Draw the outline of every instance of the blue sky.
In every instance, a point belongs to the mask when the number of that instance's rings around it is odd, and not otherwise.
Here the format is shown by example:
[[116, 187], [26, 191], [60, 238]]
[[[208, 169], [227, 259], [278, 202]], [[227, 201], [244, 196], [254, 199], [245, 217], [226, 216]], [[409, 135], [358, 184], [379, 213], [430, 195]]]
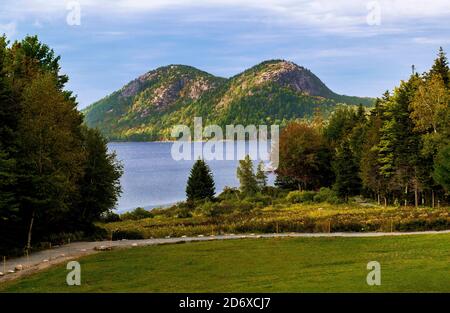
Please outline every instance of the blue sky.
[[[129, 81], [150, 70], [168, 64], [187, 64], [219, 76], [228, 77], [267, 59], [287, 59], [310, 69], [336, 93], [361, 96], [379, 96], [387, 89], [391, 89], [408, 76], [414, 63], [419, 73], [429, 68], [439, 47], [450, 50], [450, 0], [382, 0], [378, 1], [348, 0], [258, 0], [97, 0], [2, 0], [0, 4], [0, 31], [13, 40], [21, 38], [27, 34], [36, 34], [62, 57], [62, 70], [71, 77], [67, 88], [78, 94], [79, 108], [84, 107], [121, 87]], [[66, 20], [76, 15], [80, 7], [80, 25], [71, 25]]]

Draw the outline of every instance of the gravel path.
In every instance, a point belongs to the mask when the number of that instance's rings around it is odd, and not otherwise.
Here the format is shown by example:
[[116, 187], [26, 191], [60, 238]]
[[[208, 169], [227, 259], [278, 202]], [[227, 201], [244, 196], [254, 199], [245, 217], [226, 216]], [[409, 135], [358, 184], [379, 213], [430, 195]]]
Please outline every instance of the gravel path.
[[212, 236], [205, 236], [168, 238], [112, 241], [77, 242], [33, 253], [27, 257], [22, 257], [9, 259], [4, 262], [1, 259], [0, 272], [4, 274], [0, 278], [0, 283], [18, 278], [66, 261], [95, 253], [99, 251], [121, 248], [130, 248], [132, 247], [185, 242], [233, 239], [254, 238], [271, 238], [294, 237], [370, 237], [393, 236], [415, 235], [438, 234], [450, 233], [450, 229], [443, 231], [403, 232], [386, 233], [382, 232], [350, 233], [294, 233], [250, 234], [241, 234], [239, 235], [231, 234]]

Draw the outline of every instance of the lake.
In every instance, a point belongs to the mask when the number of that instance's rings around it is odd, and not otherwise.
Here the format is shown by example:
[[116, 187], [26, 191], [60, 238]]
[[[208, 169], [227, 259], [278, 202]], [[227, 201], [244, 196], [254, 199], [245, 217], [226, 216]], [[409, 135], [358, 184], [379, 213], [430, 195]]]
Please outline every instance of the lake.
[[[117, 207], [118, 211], [121, 212], [133, 209], [137, 207], [143, 207], [148, 209], [156, 207], [165, 206], [181, 201], [185, 200], [185, 189], [190, 170], [195, 160], [181, 160], [177, 161], [173, 159], [171, 154], [172, 142], [113, 142], [108, 144], [108, 150], [117, 152], [117, 156], [124, 166], [124, 173], [121, 179], [121, 183], [123, 192], [119, 200]], [[212, 160], [207, 162], [211, 169], [214, 177], [216, 188], [216, 194], [220, 193], [225, 186], [234, 187], [238, 187], [239, 183], [236, 176], [237, 160]], [[273, 185], [274, 179], [274, 174], [269, 174], [269, 185]], [[255, 152], [253, 147], [247, 143], [246, 146], [247, 151]], [[238, 142], [234, 142], [235, 150]]]

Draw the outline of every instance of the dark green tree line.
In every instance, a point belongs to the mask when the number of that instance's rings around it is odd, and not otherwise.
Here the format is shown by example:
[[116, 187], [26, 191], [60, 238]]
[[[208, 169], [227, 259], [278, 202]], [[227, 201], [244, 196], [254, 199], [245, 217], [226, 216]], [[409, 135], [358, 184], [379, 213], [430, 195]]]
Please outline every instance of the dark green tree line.
[[[441, 200], [448, 199], [448, 147], [450, 143], [450, 116], [449, 67], [445, 53], [441, 48], [431, 69], [421, 75], [414, 73], [391, 92], [386, 92], [375, 104], [368, 115], [362, 105], [356, 110], [350, 107], [338, 108], [322, 126], [297, 122], [292, 123], [285, 128], [280, 137], [280, 163], [277, 180], [283, 186], [290, 187], [295, 186], [295, 181], [303, 182], [303, 188], [316, 189], [321, 186], [326, 186], [324, 182], [310, 184], [318, 179], [332, 166], [334, 177], [330, 184], [342, 198], [361, 193], [372, 196], [380, 202], [387, 204], [421, 205], [421, 203], [435, 206], [437, 196]], [[318, 145], [321, 141], [332, 155], [323, 162], [317, 162], [320, 158]], [[310, 136], [315, 133], [315, 137]]]
[[83, 116], [77, 109], [76, 99], [71, 92], [63, 89], [69, 77], [60, 73], [60, 57], [55, 55], [54, 51], [33, 36], [27, 36], [23, 40], [14, 42], [10, 46], [5, 36], [0, 39], [0, 234], [0, 250], [7, 254], [24, 249], [28, 251], [41, 242], [59, 238], [64, 234], [83, 232], [85, 236], [95, 231], [93, 224], [100, 216], [113, 208], [120, 192], [119, 179], [121, 175], [121, 168], [113, 155], [107, 152], [106, 142], [97, 132], [87, 129], [83, 124]]

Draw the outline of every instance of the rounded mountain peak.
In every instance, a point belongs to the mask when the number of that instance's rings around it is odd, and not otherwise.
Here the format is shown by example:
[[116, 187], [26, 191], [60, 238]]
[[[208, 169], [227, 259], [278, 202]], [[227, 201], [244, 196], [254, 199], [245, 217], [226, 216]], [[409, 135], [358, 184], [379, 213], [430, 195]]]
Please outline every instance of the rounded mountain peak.
[[290, 61], [284, 60], [271, 60], [269, 61], [265, 61], [254, 67], [257, 78], [257, 83], [272, 82], [292, 89], [297, 92], [301, 92], [312, 96], [331, 97], [336, 96], [320, 79], [309, 70]]

